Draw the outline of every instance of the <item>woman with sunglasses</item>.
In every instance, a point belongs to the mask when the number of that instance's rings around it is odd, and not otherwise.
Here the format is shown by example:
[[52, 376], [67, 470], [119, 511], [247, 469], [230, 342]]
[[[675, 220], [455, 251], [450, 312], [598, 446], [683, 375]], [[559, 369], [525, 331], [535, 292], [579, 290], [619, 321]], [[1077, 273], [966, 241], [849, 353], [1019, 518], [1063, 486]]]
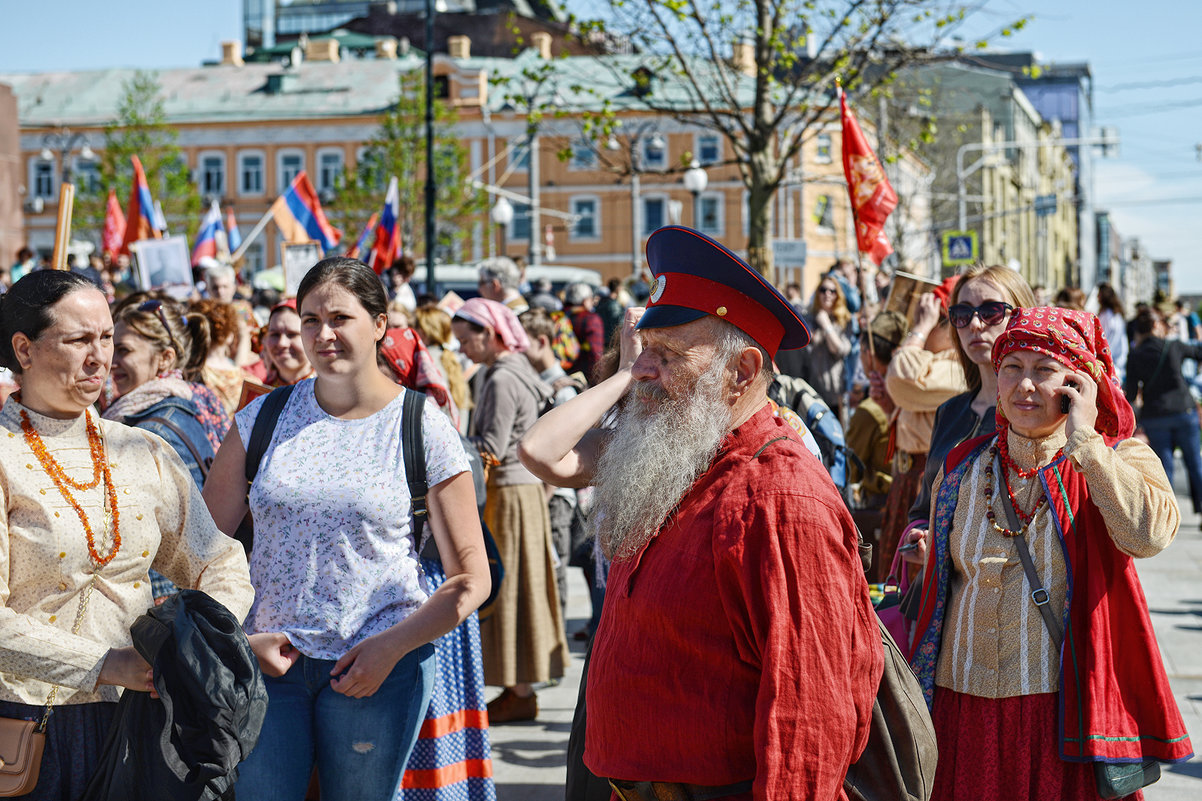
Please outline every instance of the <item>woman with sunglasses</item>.
[[908, 512], [919, 490], [926, 464], [936, 409], [944, 402], [965, 389], [964, 371], [954, 350], [952, 329], [947, 318], [948, 299], [956, 279], [950, 278], [920, 297], [911, 327], [896, 350], [885, 374], [885, 387], [895, 406], [892, 426], [893, 452], [893, 478], [882, 515], [881, 528], [876, 550], [876, 581], [884, 581], [888, 578], [898, 541], [907, 525]]
[[904, 556], [908, 561], [921, 562], [925, 554], [924, 539], [930, 514], [931, 486], [951, 449], [961, 442], [993, 430], [997, 396], [997, 376], [990, 356], [994, 342], [1004, 330], [1014, 308], [1031, 308], [1035, 303], [1034, 293], [1018, 271], [999, 265], [987, 266], [979, 263], [970, 267], [961, 275], [952, 292], [948, 318], [956, 333], [954, 344], [968, 383], [968, 390], [946, 402], [936, 411], [927, 461], [919, 493], [910, 509], [907, 529], [902, 538], [902, 545], [914, 545]]
[[852, 318], [840, 285], [833, 275], [828, 274], [821, 281], [812, 299], [809, 314], [804, 318], [813, 336], [809, 347], [800, 352], [804, 363], [802, 376], [819, 394], [827, 405], [842, 419], [845, 366], [846, 358], [852, 347], [850, 335]]
[[182, 586], [204, 590], [241, 619], [250, 607], [253, 594], [241, 545], [218, 531], [185, 464], [160, 437], [100, 417], [92, 410], [108, 378], [113, 352], [113, 325], [105, 295], [85, 278], [66, 271], [47, 270], [30, 273], [0, 297], [0, 365], [19, 374], [21, 389], [0, 408], [0, 488], [4, 498], [0, 561], [0, 717], [41, 721], [53, 699], [36, 788], [22, 798], [38, 801], [70, 801], [81, 798], [103, 755], [106, 733], [115, 714], [121, 686], [141, 693], [150, 690], [150, 667], [131, 644], [130, 626], [153, 603], [147, 572], [154, 567]]

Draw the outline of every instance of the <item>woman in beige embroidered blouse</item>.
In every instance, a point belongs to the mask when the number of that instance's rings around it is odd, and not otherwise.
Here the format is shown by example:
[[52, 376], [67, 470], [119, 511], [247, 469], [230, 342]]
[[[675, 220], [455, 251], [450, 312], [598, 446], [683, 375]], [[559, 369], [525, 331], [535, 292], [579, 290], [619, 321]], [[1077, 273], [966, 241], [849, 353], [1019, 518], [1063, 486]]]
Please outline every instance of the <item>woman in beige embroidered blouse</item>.
[[0, 298], [0, 364], [17, 373], [22, 389], [0, 409], [0, 486], [6, 511], [0, 530], [0, 716], [41, 720], [51, 690], [58, 685], [38, 784], [30, 799], [77, 798], [93, 771], [121, 688], [151, 690], [151, 669], [131, 645], [130, 625], [152, 602], [148, 570], [153, 567], [180, 585], [204, 590], [242, 619], [254, 598], [242, 547], [217, 529], [185, 465], [162, 438], [100, 418], [91, 407], [100, 394], [111, 365], [114, 327], [104, 295], [88, 280], [64, 271], [31, 273]]

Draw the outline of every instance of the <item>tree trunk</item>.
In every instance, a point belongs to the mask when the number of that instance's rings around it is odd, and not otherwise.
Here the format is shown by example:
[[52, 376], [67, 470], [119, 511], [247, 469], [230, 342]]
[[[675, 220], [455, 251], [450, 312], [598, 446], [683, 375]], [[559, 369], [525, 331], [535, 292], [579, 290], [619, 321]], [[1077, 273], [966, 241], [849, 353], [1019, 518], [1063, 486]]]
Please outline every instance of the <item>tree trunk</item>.
[[770, 141], [764, 150], [750, 154], [748, 161], [749, 192], [748, 197], [749, 229], [747, 251], [750, 266], [760, 272], [770, 282], [774, 280], [773, 262], [771, 245], [772, 235], [774, 189], [769, 179], [773, 157]]

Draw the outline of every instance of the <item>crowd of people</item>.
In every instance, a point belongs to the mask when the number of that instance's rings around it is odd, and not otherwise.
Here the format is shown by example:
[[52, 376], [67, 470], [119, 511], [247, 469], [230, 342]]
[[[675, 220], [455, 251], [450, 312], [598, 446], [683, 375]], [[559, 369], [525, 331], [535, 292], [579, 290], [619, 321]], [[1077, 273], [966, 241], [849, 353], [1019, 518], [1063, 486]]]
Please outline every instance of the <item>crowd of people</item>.
[[[332, 256], [312, 267], [294, 297], [244, 289], [231, 266], [206, 264], [190, 297], [134, 288], [127, 262], [50, 271], [24, 252], [0, 298], [0, 366], [7, 371], [0, 480], [7, 502], [0, 626], [0, 717], [40, 722], [47, 737], [34, 799], [79, 799], [102, 766], [120, 691], [170, 696], [163, 670], [134, 646], [130, 627], [148, 610], [200, 589], [224, 605], [243, 626], [221, 635], [244, 645], [259, 666], [267, 705], [233, 780], [239, 796], [256, 799], [495, 799], [487, 727], [539, 718], [538, 689], [564, 676], [571, 637], [589, 644], [568, 756], [569, 800], [839, 798], [848, 769], [867, 747], [885, 661], [874, 603], [900, 579], [912, 580], [901, 647], [926, 698], [940, 750], [931, 798], [1103, 798], [1106, 765], [1189, 759], [1191, 746], [1167, 683], [1132, 559], [1154, 555], [1170, 544], [1181, 520], [1171, 485], [1175, 451], [1182, 451], [1195, 511], [1202, 512], [1202, 457], [1198, 405], [1201, 323], [1181, 305], [1141, 304], [1130, 317], [1110, 286], [1046, 297], [1011, 268], [977, 264], [897, 304], [885, 270], [870, 280], [845, 261], [822, 273], [808, 299], [797, 284], [777, 289], [721, 244], [685, 227], [667, 226], [647, 240], [648, 281], [530, 286], [509, 258], [481, 262], [477, 297], [448, 304], [410, 289], [411, 259], [380, 276], [356, 260]], [[804, 410], [769, 399], [784, 376], [801, 381], [838, 431], [851, 466], [838, 487]], [[582, 569], [590, 589], [591, 619], [569, 631], [566, 603], [568, 569]]]

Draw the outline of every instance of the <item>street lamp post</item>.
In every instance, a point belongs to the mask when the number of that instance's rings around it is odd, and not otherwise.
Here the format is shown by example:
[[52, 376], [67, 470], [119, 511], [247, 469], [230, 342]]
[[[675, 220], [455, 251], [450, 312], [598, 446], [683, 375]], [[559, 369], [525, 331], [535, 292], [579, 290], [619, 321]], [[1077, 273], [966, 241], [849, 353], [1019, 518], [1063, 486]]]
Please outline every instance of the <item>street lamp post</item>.
[[53, 161], [57, 152], [61, 169], [61, 184], [70, 183], [72, 170], [69, 160], [70, 153], [78, 146], [82, 144], [80, 151], [80, 157], [86, 161], [95, 161], [96, 155], [88, 143], [86, 134], [81, 132], [72, 132], [68, 127], [63, 127], [58, 130], [50, 132], [44, 135], [42, 141], [43, 147], [39, 155], [43, 161]]
[[708, 183], [708, 175], [697, 159], [693, 159], [688, 170], [684, 174], [682, 179], [685, 187], [693, 196], [693, 218], [694, 228], [701, 230], [700, 220], [699, 195], [706, 190]]
[[490, 212], [490, 216], [493, 222], [499, 226], [501, 242], [500, 254], [503, 258], [507, 256], [506, 240], [507, 234], [507, 228], [512, 221], [514, 216], [514, 210], [512, 204], [503, 196], [497, 198]]

